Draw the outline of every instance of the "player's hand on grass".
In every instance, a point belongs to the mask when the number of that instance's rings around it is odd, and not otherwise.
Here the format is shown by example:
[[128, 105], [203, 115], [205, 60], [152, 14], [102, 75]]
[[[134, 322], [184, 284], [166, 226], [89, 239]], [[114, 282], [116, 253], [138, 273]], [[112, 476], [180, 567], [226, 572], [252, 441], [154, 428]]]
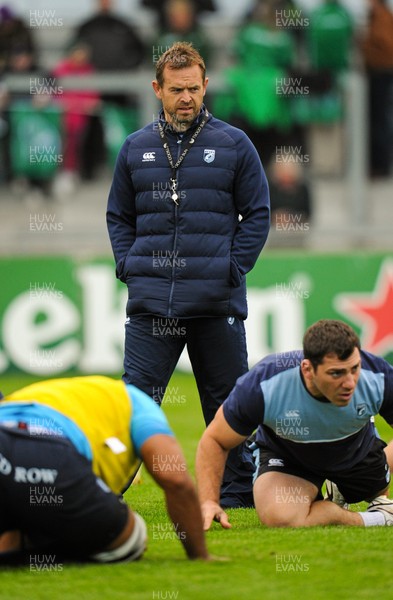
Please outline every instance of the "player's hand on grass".
[[220, 523], [223, 528], [227, 529], [231, 528], [228, 516], [218, 503], [208, 500], [203, 503], [201, 509], [202, 509], [203, 523], [204, 531], [208, 531], [213, 521]]

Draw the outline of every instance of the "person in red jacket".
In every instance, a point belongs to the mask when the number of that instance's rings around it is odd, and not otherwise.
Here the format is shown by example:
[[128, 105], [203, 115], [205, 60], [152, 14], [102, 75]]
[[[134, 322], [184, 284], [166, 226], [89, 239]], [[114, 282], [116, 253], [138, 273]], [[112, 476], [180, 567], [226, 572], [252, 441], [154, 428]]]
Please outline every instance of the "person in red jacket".
[[[63, 122], [64, 132], [64, 147], [63, 166], [64, 172], [73, 175], [78, 175], [81, 167], [81, 154], [84, 135], [88, 125], [90, 116], [97, 110], [100, 102], [100, 95], [94, 90], [76, 90], [63, 86], [58, 85], [55, 101], [60, 104], [64, 112]], [[89, 49], [85, 44], [77, 43], [71, 49], [67, 57], [58, 64], [52, 71], [52, 75], [58, 79], [68, 76], [75, 76], [82, 77], [93, 73], [94, 69], [89, 60], [90, 54]]]

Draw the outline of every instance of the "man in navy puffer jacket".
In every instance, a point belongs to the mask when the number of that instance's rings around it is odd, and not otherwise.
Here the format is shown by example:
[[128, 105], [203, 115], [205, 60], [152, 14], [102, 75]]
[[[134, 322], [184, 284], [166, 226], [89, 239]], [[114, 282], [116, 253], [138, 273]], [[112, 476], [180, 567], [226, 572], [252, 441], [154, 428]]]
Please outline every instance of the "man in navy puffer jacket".
[[[210, 115], [203, 103], [208, 80], [205, 76], [205, 64], [199, 53], [188, 43], [178, 42], [166, 51], [156, 63], [156, 78], [152, 87], [163, 108], [157, 121], [128, 136], [118, 156], [108, 203], [107, 224], [116, 263], [116, 275], [128, 288], [124, 370], [123, 380], [140, 388], [161, 403], [170, 378], [186, 344], [198, 388], [205, 422], [209, 423], [233, 387], [238, 377], [248, 370], [244, 320], [247, 316], [246, 285], [245, 276], [253, 267], [266, 241], [269, 228], [269, 193], [265, 174], [256, 150], [244, 132]], [[242, 446], [233, 450], [228, 459], [221, 489], [221, 505], [228, 507], [252, 506], [252, 462], [248, 449]]]

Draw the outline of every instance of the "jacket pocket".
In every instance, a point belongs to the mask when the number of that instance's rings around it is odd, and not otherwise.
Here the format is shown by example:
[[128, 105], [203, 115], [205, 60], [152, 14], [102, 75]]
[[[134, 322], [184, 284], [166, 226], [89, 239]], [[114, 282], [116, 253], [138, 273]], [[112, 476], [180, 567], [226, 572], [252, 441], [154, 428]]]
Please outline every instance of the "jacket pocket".
[[121, 281], [124, 283], [126, 282], [126, 278], [124, 272], [124, 268], [125, 258], [121, 258], [116, 265], [116, 277]]

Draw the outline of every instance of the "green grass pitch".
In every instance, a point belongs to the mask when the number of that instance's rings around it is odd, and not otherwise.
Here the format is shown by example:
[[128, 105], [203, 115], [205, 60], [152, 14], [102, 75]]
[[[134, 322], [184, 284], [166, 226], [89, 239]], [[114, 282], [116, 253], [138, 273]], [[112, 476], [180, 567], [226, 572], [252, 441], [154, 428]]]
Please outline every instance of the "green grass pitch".
[[[260, 525], [253, 510], [229, 510], [233, 529], [224, 532], [216, 523], [208, 534], [208, 542], [210, 553], [228, 560], [206, 563], [187, 561], [180, 543], [172, 532], [165, 510], [162, 493], [146, 473], [142, 471], [142, 483], [132, 487], [126, 494], [126, 501], [144, 517], [148, 525], [149, 541], [148, 549], [142, 561], [132, 564], [108, 566], [76, 566], [66, 564], [41, 570], [34, 565], [23, 569], [3, 569], [0, 573], [0, 598], [6, 600], [66, 600], [70, 599], [91, 600], [195, 600], [240, 600], [244, 598], [268, 600], [357, 600], [375, 598], [390, 600], [393, 596], [393, 585], [391, 574], [392, 531], [388, 528], [378, 527], [369, 529], [336, 527], [306, 529], [270, 530]], [[193, 473], [194, 458], [197, 442], [204, 427], [193, 377], [176, 373], [170, 383], [170, 394], [164, 404], [166, 414], [183, 447], [190, 468]], [[6, 393], [30, 381], [3, 377], [0, 381], [0, 389]], [[378, 420], [378, 428], [382, 437], [387, 441], [393, 437], [391, 430], [382, 420]]]

